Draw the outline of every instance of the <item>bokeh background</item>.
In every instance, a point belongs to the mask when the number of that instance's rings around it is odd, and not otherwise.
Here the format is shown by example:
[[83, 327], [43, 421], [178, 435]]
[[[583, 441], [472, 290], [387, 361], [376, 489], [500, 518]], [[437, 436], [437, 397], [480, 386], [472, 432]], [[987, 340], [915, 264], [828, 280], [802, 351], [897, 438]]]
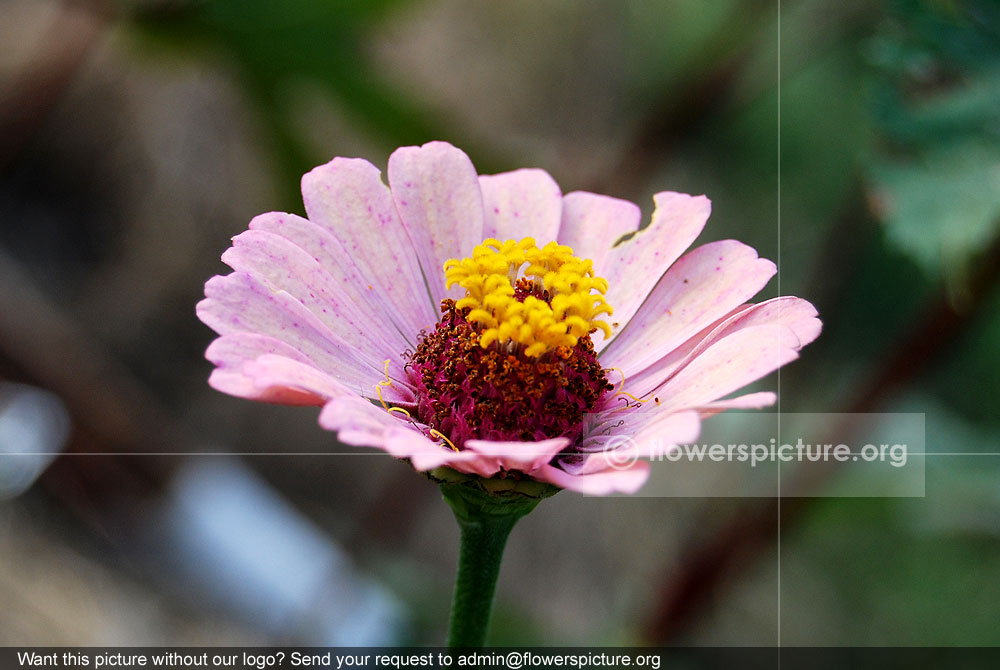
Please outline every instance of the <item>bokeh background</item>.
[[511, 644], [876, 645], [1000, 645], [1000, 449], [996, 406], [1000, 373], [1000, 4], [984, 0], [475, 0], [0, 0], [0, 529], [0, 645], [437, 644], [443, 640], [457, 553], [457, 529], [433, 484], [388, 457], [310, 456], [340, 449], [316, 424], [316, 410], [262, 406], [213, 392], [202, 354], [214, 335], [193, 316], [206, 278], [226, 271], [218, 256], [257, 212], [301, 210], [299, 175], [334, 156], [362, 156], [382, 167], [394, 147], [445, 138], [466, 150], [483, 173], [543, 166], [567, 192], [580, 188], [632, 199], [650, 213], [652, 192], [668, 189], [710, 195], [714, 213], [700, 241], [737, 237], [779, 263], [780, 292], [812, 299], [826, 324], [823, 336], [797, 362], [758, 386], [779, 389], [785, 412], [920, 412], [926, 417], [926, 497], [824, 497], [835, 471], [797, 498], [587, 498], [565, 492], [545, 502], [514, 530], [501, 577], [492, 641]]

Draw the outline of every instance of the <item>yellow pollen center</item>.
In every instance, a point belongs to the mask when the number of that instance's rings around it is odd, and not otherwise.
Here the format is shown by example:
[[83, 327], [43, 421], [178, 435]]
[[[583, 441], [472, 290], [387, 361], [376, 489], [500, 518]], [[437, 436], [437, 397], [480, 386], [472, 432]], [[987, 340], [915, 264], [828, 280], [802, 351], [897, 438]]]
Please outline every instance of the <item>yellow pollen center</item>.
[[[608, 286], [606, 279], [594, 276], [591, 260], [577, 258], [570, 247], [550, 242], [540, 249], [533, 238], [501, 241], [490, 238], [475, 247], [471, 257], [448, 260], [444, 265], [447, 288], [457, 285], [466, 290], [466, 296], [456, 303], [457, 309], [469, 308], [467, 321], [483, 326], [479, 344], [485, 348], [494, 343], [520, 345], [525, 356], [538, 357], [555, 347], [574, 347], [579, 339], [598, 329], [610, 337], [610, 326], [599, 315], [611, 315], [612, 309], [604, 299]], [[514, 297], [519, 274], [530, 281], [536, 292], [546, 294], [547, 300], [532, 295]]]

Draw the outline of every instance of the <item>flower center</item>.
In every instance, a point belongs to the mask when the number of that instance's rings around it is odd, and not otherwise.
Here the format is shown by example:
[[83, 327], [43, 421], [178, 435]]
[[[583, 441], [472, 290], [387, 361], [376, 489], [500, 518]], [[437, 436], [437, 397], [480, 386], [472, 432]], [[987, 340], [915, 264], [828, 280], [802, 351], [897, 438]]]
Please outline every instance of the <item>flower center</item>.
[[444, 267], [448, 287], [459, 285], [467, 295], [458, 301], [444, 300], [441, 305], [442, 317], [432, 332], [423, 333], [415, 352], [410, 355], [407, 368], [417, 391], [417, 419], [449, 438], [459, 450], [467, 439], [508, 440], [538, 440], [565, 435], [575, 444], [582, 436], [584, 417], [612, 387], [598, 361], [590, 335], [598, 329], [610, 334], [608, 324], [596, 318], [612, 311], [604, 298], [607, 281], [594, 275], [591, 261], [574, 257], [571, 248], [551, 242], [540, 249], [530, 237], [520, 241], [488, 239], [475, 248], [471, 257], [448, 261]]
[[[608, 281], [593, 275], [592, 260], [575, 258], [571, 248], [551, 242], [539, 249], [532, 238], [501, 242], [491, 238], [476, 246], [471, 257], [446, 261], [444, 268], [448, 289], [457, 284], [468, 294], [455, 305], [460, 309], [469, 308], [467, 321], [484, 326], [480, 344], [485, 348], [494, 342], [523, 346], [523, 355], [534, 358], [560, 346], [575, 346], [578, 340], [598, 328], [610, 337], [610, 329], [607, 323], [595, 318], [601, 314], [611, 315], [612, 309], [604, 299]], [[526, 263], [523, 282], [518, 282], [518, 274]]]

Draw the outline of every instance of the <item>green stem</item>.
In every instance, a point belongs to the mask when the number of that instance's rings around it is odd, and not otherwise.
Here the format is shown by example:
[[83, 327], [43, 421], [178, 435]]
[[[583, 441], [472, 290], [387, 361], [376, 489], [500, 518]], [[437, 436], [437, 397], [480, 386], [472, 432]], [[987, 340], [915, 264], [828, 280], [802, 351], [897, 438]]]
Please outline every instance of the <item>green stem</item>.
[[448, 646], [452, 648], [467, 647], [480, 647], [484, 645], [490, 619], [497, 580], [507, 539], [516, 522], [533, 509], [539, 502], [538, 498], [514, 497], [499, 498], [463, 484], [451, 485], [442, 485], [442, 495], [452, 508], [460, 527], [460, 550], [457, 575], [451, 614]]

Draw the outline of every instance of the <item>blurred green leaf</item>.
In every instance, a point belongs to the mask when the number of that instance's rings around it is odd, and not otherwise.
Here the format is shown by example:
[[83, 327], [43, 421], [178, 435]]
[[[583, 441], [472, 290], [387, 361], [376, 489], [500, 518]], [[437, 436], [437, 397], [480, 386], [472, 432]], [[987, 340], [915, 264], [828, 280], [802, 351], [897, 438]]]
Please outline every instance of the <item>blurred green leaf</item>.
[[892, 3], [895, 11], [868, 45], [868, 56], [877, 73], [873, 81], [874, 110], [882, 136], [881, 149], [871, 157], [867, 170], [876, 211], [886, 223], [889, 241], [907, 254], [932, 276], [943, 276], [952, 291], [961, 291], [970, 262], [995, 238], [1000, 227], [1000, 91], [1000, 15], [996, 4], [973, 0], [960, 1], [902, 0]]
[[995, 237], [1000, 218], [1000, 145], [990, 145], [968, 140], [960, 143], [951, 143], [929, 150], [916, 160], [885, 160], [871, 165], [871, 175], [877, 185], [876, 196], [879, 209], [886, 222], [889, 240], [931, 272], [943, 272], [950, 281], [959, 280], [965, 275], [969, 261]]

